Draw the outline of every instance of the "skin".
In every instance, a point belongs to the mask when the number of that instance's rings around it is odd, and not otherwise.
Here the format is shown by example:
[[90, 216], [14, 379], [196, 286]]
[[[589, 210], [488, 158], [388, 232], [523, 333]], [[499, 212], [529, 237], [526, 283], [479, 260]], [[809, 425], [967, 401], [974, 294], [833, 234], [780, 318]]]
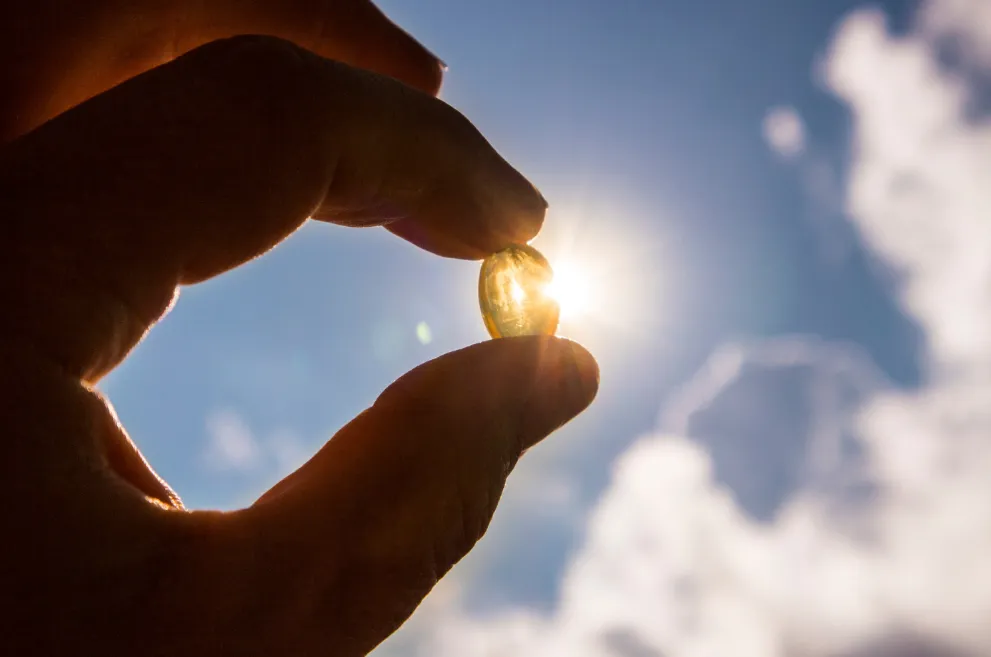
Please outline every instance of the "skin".
[[592, 357], [575, 343], [551, 337], [501, 339], [474, 345], [424, 364], [397, 380], [305, 464], [247, 508], [233, 512], [189, 511], [144, 460], [95, 386], [172, 306], [181, 286], [211, 278], [262, 254], [310, 219], [357, 226], [380, 225], [421, 247], [447, 257], [478, 258], [537, 234], [547, 205], [537, 191], [495, 152], [464, 117], [435, 98], [443, 68], [434, 57], [364, 0], [155, 0], [139, 3], [120, 0], [35, 0], [4, 7], [0, 21], [0, 219], [4, 235], [0, 270], [0, 422], [7, 432], [0, 474], [5, 539], [0, 542], [0, 630], [6, 655], [364, 655], [398, 627], [436, 583], [484, 534], [508, 475], [523, 452], [585, 408], [596, 394], [599, 373]]

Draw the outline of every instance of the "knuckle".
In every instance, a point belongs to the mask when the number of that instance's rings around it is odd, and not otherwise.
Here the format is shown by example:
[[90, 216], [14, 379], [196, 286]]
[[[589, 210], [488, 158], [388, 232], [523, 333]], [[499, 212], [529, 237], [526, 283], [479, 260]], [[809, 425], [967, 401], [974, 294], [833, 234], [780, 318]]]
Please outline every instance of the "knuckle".
[[262, 35], [239, 35], [210, 42], [193, 51], [193, 57], [210, 59], [221, 63], [230, 71], [243, 70], [251, 73], [268, 68], [285, 69], [297, 66], [301, 63], [304, 50], [291, 42], [277, 37]]
[[185, 64], [202, 72], [217, 88], [233, 94], [258, 99], [270, 98], [285, 101], [287, 91], [300, 90], [310, 76], [312, 68], [309, 64], [315, 56], [290, 42], [276, 37], [261, 35], [240, 35], [211, 42], [191, 52], [182, 58]]

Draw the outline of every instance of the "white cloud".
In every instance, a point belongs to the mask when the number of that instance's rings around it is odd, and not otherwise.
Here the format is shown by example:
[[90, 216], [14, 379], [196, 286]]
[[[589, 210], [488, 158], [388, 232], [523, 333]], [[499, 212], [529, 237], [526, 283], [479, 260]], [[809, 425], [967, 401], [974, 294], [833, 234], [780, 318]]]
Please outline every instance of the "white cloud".
[[668, 403], [661, 427], [670, 434], [688, 436], [708, 453], [716, 483], [733, 491], [735, 501], [750, 517], [762, 522], [771, 522], [799, 487], [818, 490], [841, 501], [854, 497], [864, 485], [864, 462], [855, 420], [859, 408], [885, 385], [882, 377], [863, 352], [850, 346], [829, 344], [810, 338], [786, 338], [755, 345], [730, 345], [716, 351], [705, 368]]
[[206, 421], [207, 441], [203, 456], [205, 464], [214, 469], [244, 472], [249, 472], [258, 468], [262, 462], [261, 449], [246, 422], [241, 416], [232, 410], [225, 409], [215, 411], [209, 415]]
[[959, 369], [986, 373], [991, 359], [991, 231], [988, 224], [991, 205], [991, 125], [966, 120], [967, 89], [961, 79], [940, 70], [931, 42], [922, 38], [892, 39], [886, 35], [883, 15], [873, 12], [857, 14], [837, 36], [826, 72], [828, 81], [853, 110], [856, 156], [850, 173], [849, 210], [866, 243], [902, 276], [901, 299], [927, 330], [935, 374], [960, 374]]
[[297, 434], [287, 429], [281, 429], [260, 440], [242, 415], [231, 409], [216, 409], [206, 419], [206, 442], [202, 455], [203, 464], [213, 470], [239, 473], [284, 476], [301, 466], [311, 455], [301, 442]]
[[[589, 520], [585, 542], [565, 577], [558, 608], [550, 619], [520, 610], [492, 619], [448, 618], [436, 625], [435, 642], [424, 654], [494, 657], [505, 654], [634, 657], [658, 655], [713, 655], [770, 656], [782, 654], [803, 618], [788, 618], [799, 600], [806, 601], [800, 608], [832, 631], [868, 636], [874, 617], [858, 601], [858, 579], [870, 566], [857, 553], [857, 534], [835, 519], [830, 506], [815, 502], [819, 488], [812, 484], [797, 492], [774, 526], [748, 516], [727, 487], [717, 485], [714, 467], [724, 427], [709, 425], [692, 440], [667, 432], [643, 438], [616, 463], [612, 485]], [[873, 369], [862, 366], [855, 353], [824, 345], [788, 341], [753, 350], [723, 350], [665, 413], [671, 426], [689, 427], [694, 417], [716, 407], [728, 425], [745, 424], [775, 408], [779, 418], [791, 400], [774, 398], [785, 388], [796, 387], [824, 412], [834, 403], [853, 411], [859, 403], [846, 398], [850, 390], [866, 390], [875, 385]], [[821, 423], [806, 429], [807, 457], [842, 439], [847, 427], [824, 416]], [[762, 463], [755, 462], [754, 480], [763, 480]], [[749, 404], [756, 398], [763, 403], [756, 411]], [[709, 438], [711, 452], [701, 446]], [[811, 522], [809, 507], [818, 515]]]
[[921, 13], [921, 27], [931, 39], [943, 41], [951, 40], [955, 42], [956, 47], [962, 48], [964, 55], [973, 62], [985, 66], [991, 65], [991, 3], [986, 0], [941, 0], [937, 2], [929, 2]]
[[805, 148], [805, 128], [802, 119], [794, 108], [785, 106], [773, 108], [766, 113], [763, 123], [763, 132], [765, 140], [774, 151], [785, 158], [793, 158], [801, 154]]
[[965, 118], [968, 90], [959, 78], [939, 67], [935, 42], [947, 35], [967, 35], [970, 64], [983, 65], [991, 44], [987, 2], [948, 0], [923, 7], [921, 27], [906, 38], [889, 36], [881, 13], [860, 11], [846, 20], [836, 36], [824, 70], [830, 86], [852, 109], [856, 142], [849, 178], [848, 211], [867, 246], [899, 275], [898, 299], [928, 334], [927, 383], [917, 391], [898, 390], [886, 385], [863, 355], [835, 346], [801, 340], [722, 350], [665, 410], [659, 433], [644, 437], [616, 462], [611, 484], [589, 519], [584, 543], [570, 563], [556, 608], [547, 615], [521, 608], [482, 618], [460, 610], [455, 598], [430, 611], [419, 654], [447, 656], [692, 657], [837, 657], [862, 655], [991, 656], [991, 369], [991, 126]]
[[763, 137], [770, 149], [783, 159], [794, 165], [805, 196], [807, 205], [802, 214], [803, 219], [808, 222], [816, 237], [818, 249], [825, 262], [834, 266], [840, 266], [849, 254], [853, 239], [848, 225], [843, 216], [841, 203], [842, 191], [835, 168], [825, 156], [810, 145], [805, 124], [795, 108], [787, 106], [778, 106], [767, 111], [762, 123]]
[[[753, 516], [717, 478], [721, 427], [710, 426], [687, 437], [663, 432], [643, 438], [616, 463], [612, 483], [589, 520], [585, 542], [567, 570], [556, 609], [549, 617], [523, 608], [483, 619], [464, 615], [454, 605], [431, 619], [430, 639], [418, 654], [473, 657], [516, 655], [611, 657], [666, 655], [704, 657], [730, 654], [755, 657], [877, 654], [885, 644], [897, 654], [942, 655], [982, 655], [990, 637], [985, 621], [991, 613], [991, 484], [985, 481], [990, 465], [986, 444], [964, 454], [955, 448], [942, 449], [949, 428], [944, 421], [972, 408], [940, 409], [942, 394], [876, 391], [871, 365], [828, 345], [794, 342], [742, 354], [734, 376], [724, 379], [725, 360], [689, 387], [705, 403], [689, 410], [688, 417], [717, 408], [726, 425], [746, 425], [755, 416], [749, 404], [757, 398], [768, 417], [788, 416], [792, 398], [779, 395], [786, 386], [811, 397], [812, 421], [795, 440], [804, 446], [802, 457], [807, 464], [850, 437], [868, 452], [851, 452], [819, 462], [820, 472], [799, 482], [770, 524]], [[774, 464], [752, 462], [754, 480], [762, 481]]]

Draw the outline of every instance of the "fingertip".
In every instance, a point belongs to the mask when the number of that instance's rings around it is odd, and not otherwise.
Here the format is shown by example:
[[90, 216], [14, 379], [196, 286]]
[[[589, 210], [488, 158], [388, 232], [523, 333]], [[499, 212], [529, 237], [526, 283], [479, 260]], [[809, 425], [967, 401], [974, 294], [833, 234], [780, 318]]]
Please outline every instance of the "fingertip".
[[443, 257], [467, 260], [480, 260], [499, 249], [488, 246], [492, 240], [488, 239], [478, 240], [470, 238], [466, 239], [464, 235], [440, 228], [418, 218], [404, 219], [385, 225], [388, 231], [417, 247]]
[[[345, 117], [356, 125], [348, 134], [370, 136], [377, 149], [362, 144], [342, 158], [331, 193], [325, 201], [325, 211], [316, 214], [319, 218], [351, 224], [354, 217], [348, 214], [356, 203], [363, 208], [377, 208], [383, 204], [397, 209], [386, 223], [388, 230], [418, 246], [442, 256], [477, 260], [515, 243], [529, 243], [541, 229], [548, 203], [534, 185], [495, 150], [470, 120], [453, 107], [426, 94], [410, 90], [409, 83], [429, 92], [439, 88], [443, 64], [432, 54], [390, 22], [389, 30], [400, 36], [388, 39], [391, 48], [407, 49], [407, 57], [385, 57], [379, 70], [408, 83], [402, 86], [353, 71], [344, 77], [355, 87]], [[377, 183], [370, 186], [360, 177], [370, 178]], [[379, 196], [368, 198], [368, 186]], [[346, 143], [361, 144], [356, 136]], [[375, 69], [366, 60], [365, 67]], [[403, 71], [396, 71], [402, 61]]]
[[561, 338], [570, 350], [570, 355], [576, 371], [575, 374], [580, 386], [582, 393], [581, 399], [585, 401], [583, 408], [593, 401], [598, 392], [600, 381], [600, 371], [598, 363], [592, 354], [580, 344], [569, 339]]
[[442, 356], [411, 371], [387, 388], [376, 402], [376, 406], [421, 406], [429, 400], [429, 404], [485, 428], [484, 434], [500, 427], [513, 426], [517, 429], [501, 438], [510, 440], [506, 447], [511, 451], [527, 449], [589, 407], [598, 390], [599, 368], [593, 356], [582, 346], [568, 339], [551, 336], [523, 336], [486, 341]]
[[485, 204], [489, 215], [484, 223], [490, 234], [492, 251], [498, 250], [512, 244], [529, 243], [541, 230], [549, 204], [533, 183], [500, 156], [499, 161], [490, 168], [491, 174], [488, 180], [480, 181], [477, 186], [485, 185], [485, 189], [476, 189], [476, 195], [481, 198], [491, 198], [491, 203]]
[[[366, 3], [366, 8], [369, 13], [366, 24], [378, 26], [380, 31], [380, 48], [367, 50], [369, 61], [363, 67], [394, 77], [409, 86], [434, 96], [439, 93], [447, 65], [411, 35], [392, 21], [379, 9], [371, 3]], [[357, 65], [362, 66], [361, 61]]]
[[582, 412], [589, 406], [597, 394], [599, 383], [599, 368], [594, 358], [585, 348], [569, 339], [545, 336], [541, 338], [539, 364], [534, 379], [536, 384], [533, 388], [526, 403], [520, 435], [523, 449], [527, 449]]
[[541, 230], [547, 211], [548, 203], [533, 184], [499, 157], [499, 162], [493, 165], [481, 162], [467, 164], [481, 172], [474, 176], [468, 175], [444, 185], [429, 198], [424, 200], [411, 216], [387, 225], [389, 231], [421, 248], [444, 257], [474, 260], [482, 259], [513, 244], [529, 243]]
[[507, 223], [516, 231], [511, 243], [527, 243], [538, 235], [543, 225], [549, 205], [547, 201], [535, 186], [521, 174], [517, 174], [520, 180], [517, 204], [519, 208]]
[[425, 92], [435, 96], [439, 94], [443, 83], [443, 79], [448, 69], [447, 64], [425, 49], [424, 48], [429, 60], [423, 67], [422, 77], [419, 88]]
[[446, 64], [428, 50], [424, 46], [396, 26], [397, 31], [401, 32], [407, 42], [400, 48], [405, 52], [405, 56], [401, 55], [395, 60], [392, 75], [407, 85], [433, 96], [437, 96], [441, 89], [445, 72], [447, 68]]

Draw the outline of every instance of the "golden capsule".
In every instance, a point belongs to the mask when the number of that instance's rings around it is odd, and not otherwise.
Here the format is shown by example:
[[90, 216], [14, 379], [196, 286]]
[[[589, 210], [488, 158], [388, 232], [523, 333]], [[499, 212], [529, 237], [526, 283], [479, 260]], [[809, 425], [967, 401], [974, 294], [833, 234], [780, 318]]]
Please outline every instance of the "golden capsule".
[[527, 245], [513, 245], [488, 257], [483, 261], [479, 279], [479, 302], [484, 323], [490, 335], [494, 338], [544, 334], [553, 336], [558, 326], [560, 307], [557, 301], [548, 294], [553, 272], [546, 258], [535, 249]]

